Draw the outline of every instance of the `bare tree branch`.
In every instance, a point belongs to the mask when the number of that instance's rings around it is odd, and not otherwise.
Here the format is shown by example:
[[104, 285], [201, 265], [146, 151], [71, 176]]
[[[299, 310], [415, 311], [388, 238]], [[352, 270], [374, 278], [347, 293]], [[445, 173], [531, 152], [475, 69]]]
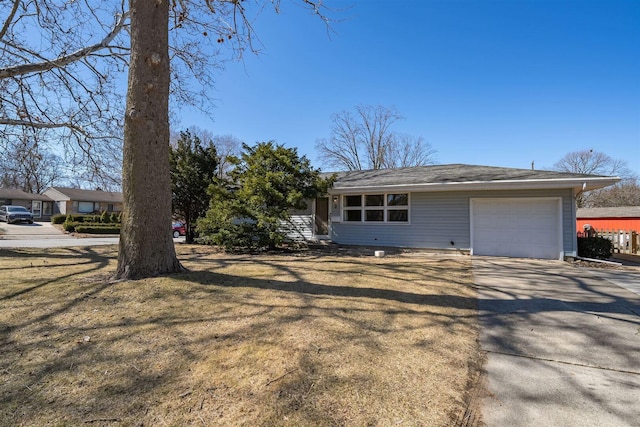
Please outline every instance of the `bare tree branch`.
[[70, 54], [61, 56], [55, 59], [50, 60], [37, 63], [28, 63], [0, 69], [0, 79], [25, 75], [33, 73], [47, 71], [56, 68], [62, 68], [69, 64], [80, 60], [102, 49], [117, 49], [117, 46], [111, 46], [110, 44], [113, 40], [128, 24], [129, 13], [126, 12], [119, 16], [112, 31], [103, 39], [98, 43], [80, 49]]
[[569, 153], [562, 157], [559, 161], [555, 163], [552, 169], [557, 171], [607, 176], [619, 176], [624, 180], [612, 187], [581, 193], [576, 196], [577, 207], [583, 207], [606, 206], [607, 204], [601, 195], [612, 194], [616, 194], [616, 188], [624, 186], [630, 182], [634, 184], [638, 177], [629, 169], [625, 161], [618, 159], [614, 159], [604, 153], [591, 150], [582, 150]]
[[321, 161], [324, 165], [344, 170], [378, 169], [425, 165], [434, 163], [435, 150], [420, 137], [416, 138], [409, 135], [396, 133], [391, 130], [392, 125], [403, 118], [398, 111], [391, 107], [360, 105], [355, 108], [355, 115], [348, 111], [331, 115], [332, 125], [330, 138], [317, 140], [316, 147]]
[[7, 31], [9, 27], [9, 26], [13, 20], [20, 4], [21, 0], [14, 0], [14, 2], [13, 7], [6, 20], [1, 30], [0, 31], [0, 40], [3, 38]]

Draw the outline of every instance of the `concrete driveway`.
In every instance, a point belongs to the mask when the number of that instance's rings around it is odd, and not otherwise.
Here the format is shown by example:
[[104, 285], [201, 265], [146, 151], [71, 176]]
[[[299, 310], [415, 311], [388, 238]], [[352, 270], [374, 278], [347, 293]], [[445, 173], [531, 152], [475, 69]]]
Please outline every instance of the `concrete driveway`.
[[73, 238], [69, 235], [64, 233], [49, 222], [35, 222], [32, 224], [24, 223], [8, 224], [4, 222], [0, 222], [0, 239], [7, 240], [23, 240], [46, 239], [60, 239]]
[[[474, 281], [478, 287], [481, 324], [481, 346], [487, 355], [487, 395], [483, 400], [483, 418], [488, 426], [640, 426], [640, 296], [607, 280], [607, 275], [615, 275], [614, 270], [597, 276], [591, 271], [575, 267], [563, 262], [479, 257], [473, 259]], [[624, 279], [640, 282], [640, 271], [628, 270]]]

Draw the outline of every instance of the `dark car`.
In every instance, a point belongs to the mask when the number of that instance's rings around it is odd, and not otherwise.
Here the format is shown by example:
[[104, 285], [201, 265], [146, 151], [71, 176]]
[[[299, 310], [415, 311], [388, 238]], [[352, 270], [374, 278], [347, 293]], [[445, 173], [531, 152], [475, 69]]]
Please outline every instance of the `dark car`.
[[33, 224], [33, 214], [23, 206], [8, 205], [0, 206], [0, 221], [5, 221], [10, 224], [24, 221], [30, 223], [28, 224]]
[[181, 222], [178, 222], [173, 224], [173, 229], [172, 233], [174, 238], [187, 235], [186, 234], [186, 229], [185, 224]]

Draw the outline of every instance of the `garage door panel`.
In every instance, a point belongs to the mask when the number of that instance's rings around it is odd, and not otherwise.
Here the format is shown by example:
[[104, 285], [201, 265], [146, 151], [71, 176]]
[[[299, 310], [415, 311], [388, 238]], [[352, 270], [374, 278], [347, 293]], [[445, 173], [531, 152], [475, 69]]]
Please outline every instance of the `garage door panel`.
[[517, 199], [472, 199], [472, 205], [473, 253], [479, 255], [485, 255], [558, 259], [560, 254], [559, 200], [542, 198], [538, 199]]

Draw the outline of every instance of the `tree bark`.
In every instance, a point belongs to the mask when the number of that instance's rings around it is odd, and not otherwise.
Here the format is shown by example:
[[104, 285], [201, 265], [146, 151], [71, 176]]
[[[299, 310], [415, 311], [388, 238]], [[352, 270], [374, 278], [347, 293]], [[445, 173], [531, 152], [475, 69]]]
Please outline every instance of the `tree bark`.
[[168, 45], [169, 0], [130, 0], [131, 26], [131, 52], [124, 131], [123, 168], [123, 194], [124, 204], [116, 279], [136, 279], [181, 271], [182, 267], [177, 259], [171, 232], [171, 190], [170, 177], [168, 103], [170, 77]]

